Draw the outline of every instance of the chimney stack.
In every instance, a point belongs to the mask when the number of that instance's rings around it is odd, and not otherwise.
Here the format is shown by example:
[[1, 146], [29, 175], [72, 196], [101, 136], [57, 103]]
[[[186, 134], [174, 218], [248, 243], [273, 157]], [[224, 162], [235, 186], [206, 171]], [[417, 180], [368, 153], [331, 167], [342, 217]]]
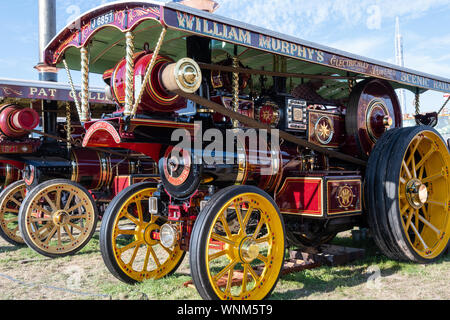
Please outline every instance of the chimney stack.
[[44, 49], [47, 45], [53, 38], [56, 34], [56, 0], [39, 0], [38, 7], [39, 5], [39, 64], [35, 67], [39, 72], [39, 80], [44, 81], [50, 81], [57, 82], [57, 69], [49, 67], [45, 65]]

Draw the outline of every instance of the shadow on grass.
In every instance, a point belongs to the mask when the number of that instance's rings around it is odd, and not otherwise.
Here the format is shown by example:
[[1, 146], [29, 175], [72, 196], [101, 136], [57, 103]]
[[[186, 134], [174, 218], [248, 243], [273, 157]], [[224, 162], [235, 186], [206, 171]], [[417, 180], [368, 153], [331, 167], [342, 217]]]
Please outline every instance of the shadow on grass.
[[15, 245], [5, 246], [0, 246], [0, 255], [1, 253], [14, 252], [28, 247], [24, 244], [19, 246]]
[[[281, 290], [285, 287], [287, 287], [284, 292], [275, 292], [270, 299], [279, 300], [288, 300], [305, 298], [315, 294], [321, 294], [334, 292], [339, 288], [344, 288], [355, 287], [368, 282], [371, 276], [375, 274], [376, 270], [380, 271], [380, 276], [385, 277], [392, 275], [400, 271], [403, 263], [391, 260], [382, 255], [379, 250], [371, 239], [356, 242], [349, 238], [337, 238], [331, 243], [340, 246], [365, 249], [365, 258], [361, 260], [355, 261], [346, 265], [333, 267], [325, 266], [314, 269], [291, 274], [281, 277]], [[295, 286], [295, 283], [304, 284], [301, 289], [292, 289], [288, 287]]]

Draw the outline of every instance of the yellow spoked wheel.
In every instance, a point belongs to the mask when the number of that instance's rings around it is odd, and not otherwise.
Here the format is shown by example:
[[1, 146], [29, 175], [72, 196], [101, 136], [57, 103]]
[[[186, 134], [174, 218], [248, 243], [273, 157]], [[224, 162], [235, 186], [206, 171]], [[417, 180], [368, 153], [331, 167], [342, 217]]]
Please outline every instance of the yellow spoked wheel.
[[276, 286], [284, 262], [285, 246], [285, 232], [283, 219], [274, 201], [264, 192], [256, 187], [246, 186], [238, 187], [234, 186], [223, 190], [214, 195], [199, 215], [193, 230], [190, 247], [190, 255], [191, 273], [196, 287], [202, 298], [210, 300], [261, 300], [269, 296]]
[[374, 232], [375, 239], [384, 253], [392, 258], [422, 263], [433, 262], [443, 254], [449, 242], [450, 232], [450, 219], [449, 215], [450, 201], [450, 179], [449, 175], [450, 159], [448, 148], [438, 132], [429, 127], [420, 127], [397, 129], [384, 136], [380, 141], [369, 161], [366, 177], [366, 188], [367, 206], [369, 213], [369, 222]]
[[445, 249], [448, 243], [450, 234], [449, 195], [450, 180], [449, 173], [450, 158], [447, 147], [444, 142], [436, 132], [425, 130], [416, 134], [409, 144], [404, 155], [399, 178], [399, 205], [403, 230], [410, 246], [420, 258], [428, 260], [438, 257]]
[[19, 215], [19, 224], [22, 235], [27, 245], [37, 252], [45, 256], [53, 258], [65, 256], [74, 254], [83, 248], [91, 239], [95, 231], [98, 219], [98, 215], [97, 208], [93, 199], [89, 192], [81, 186], [73, 182], [66, 180], [52, 180], [41, 184], [28, 193], [21, 207]]
[[17, 181], [4, 189], [0, 194], [0, 236], [6, 241], [13, 245], [24, 245], [25, 243], [19, 231], [19, 211], [26, 194], [26, 186], [24, 181]]
[[167, 218], [149, 214], [149, 199], [156, 190], [153, 183], [140, 183], [127, 188], [116, 197], [108, 207], [103, 218], [100, 234], [100, 245], [103, 259], [110, 272], [121, 281], [132, 284], [148, 279], [159, 279], [172, 274], [178, 269], [185, 256], [185, 252], [181, 250], [178, 243], [169, 248], [162, 245], [159, 239], [161, 226], [167, 223]]

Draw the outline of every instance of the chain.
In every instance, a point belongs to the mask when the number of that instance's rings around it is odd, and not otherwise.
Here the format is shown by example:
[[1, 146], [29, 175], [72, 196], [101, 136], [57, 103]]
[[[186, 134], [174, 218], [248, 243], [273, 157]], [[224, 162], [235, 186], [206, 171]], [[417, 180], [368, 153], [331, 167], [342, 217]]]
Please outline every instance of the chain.
[[164, 40], [167, 29], [164, 25], [162, 29], [160, 36], [154, 51], [153, 54], [152, 58], [148, 67], [138, 96], [135, 102], [133, 109], [131, 113], [131, 115], [133, 118], [136, 114], [138, 106], [140, 103], [146, 87], [151, 75], [153, 69], [155, 64]]
[[72, 147], [72, 142], [71, 144], [72, 138], [72, 133], [71, 114], [71, 108], [69, 102], [66, 102], [66, 132], [67, 146], [68, 152], [70, 152]]
[[[239, 112], [239, 73], [235, 72], [232, 76], [233, 86], [233, 99], [232, 103], [234, 112]], [[239, 67], [239, 62], [238, 57], [233, 57], [233, 67], [235, 68]], [[236, 129], [239, 125], [239, 122], [235, 120], [233, 121], [233, 125]]]
[[72, 77], [66, 60], [64, 59], [63, 58], [63, 63], [68, 77], [69, 85], [70, 85], [74, 100], [79, 117], [81, 117], [81, 111], [80, 104], [78, 100], [77, 92], [76, 92]]
[[132, 111], [134, 100], [133, 80], [134, 74], [134, 62], [133, 60], [135, 48], [134, 43], [134, 36], [132, 32], [127, 32], [126, 35], [126, 89], [125, 108], [124, 112], [125, 116], [130, 116]]

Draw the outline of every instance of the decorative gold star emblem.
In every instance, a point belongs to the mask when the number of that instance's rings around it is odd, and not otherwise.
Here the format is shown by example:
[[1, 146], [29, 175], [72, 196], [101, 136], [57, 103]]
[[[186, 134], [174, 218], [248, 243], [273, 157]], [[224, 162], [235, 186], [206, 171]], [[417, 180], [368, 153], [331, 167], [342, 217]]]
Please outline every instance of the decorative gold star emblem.
[[331, 131], [327, 124], [326, 123], [322, 123], [321, 125], [320, 123], [318, 130], [319, 134], [323, 140], [326, 140], [329, 136]]
[[329, 117], [324, 116], [319, 119], [316, 123], [315, 128], [315, 133], [316, 137], [319, 141], [321, 143], [325, 145], [329, 144], [332, 140], [334, 135], [334, 131], [332, 122]]

